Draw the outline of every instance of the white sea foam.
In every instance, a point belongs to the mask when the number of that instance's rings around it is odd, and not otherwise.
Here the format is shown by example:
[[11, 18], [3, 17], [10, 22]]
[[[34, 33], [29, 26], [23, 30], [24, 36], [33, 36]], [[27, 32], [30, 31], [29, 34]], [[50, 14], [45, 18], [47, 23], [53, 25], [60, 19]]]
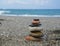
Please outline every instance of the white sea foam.
[[0, 15], [4, 13], [6, 11], [0, 11]]
[[10, 11], [0, 11], [0, 15], [4, 14], [5, 13], [10, 13]]
[[[60, 17], [60, 15], [27, 15], [26, 13], [25, 15], [17, 15], [17, 16], [25, 16], [25, 17]], [[15, 16], [16, 16], [16, 15]]]

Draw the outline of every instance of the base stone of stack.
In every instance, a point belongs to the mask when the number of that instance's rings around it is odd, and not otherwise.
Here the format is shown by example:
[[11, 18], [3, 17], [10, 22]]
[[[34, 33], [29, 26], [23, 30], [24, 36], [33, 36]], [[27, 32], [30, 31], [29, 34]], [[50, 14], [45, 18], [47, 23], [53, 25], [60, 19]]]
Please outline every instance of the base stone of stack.
[[35, 41], [42, 41], [42, 39], [41, 38], [37, 38], [30, 36], [26, 36], [25, 40], [26, 38], [26, 40]]

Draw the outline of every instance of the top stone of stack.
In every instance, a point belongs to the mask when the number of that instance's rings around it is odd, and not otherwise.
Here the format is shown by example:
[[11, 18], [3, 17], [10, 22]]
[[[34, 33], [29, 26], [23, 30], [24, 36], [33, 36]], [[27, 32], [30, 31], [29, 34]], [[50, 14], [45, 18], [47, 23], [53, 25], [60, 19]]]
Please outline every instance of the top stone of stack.
[[38, 19], [33, 19], [32, 22], [31, 26], [30, 24], [29, 26], [33, 27], [42, 25], [40, 24], [40, 20]]

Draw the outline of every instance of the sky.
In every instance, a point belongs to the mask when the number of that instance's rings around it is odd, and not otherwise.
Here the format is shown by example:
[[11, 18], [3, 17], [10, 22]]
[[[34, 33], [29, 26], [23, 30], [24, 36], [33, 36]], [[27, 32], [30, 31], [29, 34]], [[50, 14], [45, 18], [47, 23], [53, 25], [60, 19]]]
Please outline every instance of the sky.
[[60, 0], [0, 0], [0, 9], [60, 9]]

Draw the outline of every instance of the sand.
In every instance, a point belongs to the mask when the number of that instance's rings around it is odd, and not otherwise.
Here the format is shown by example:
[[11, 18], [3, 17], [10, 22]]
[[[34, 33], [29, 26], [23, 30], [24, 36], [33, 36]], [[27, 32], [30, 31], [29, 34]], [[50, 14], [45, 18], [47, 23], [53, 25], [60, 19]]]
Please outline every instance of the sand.
[[16, 17], [12, 16], [0, 16], [0, 46], [46, 46], [43, 44], [40, 43], [42, 42], [31, 41], [27, 41], [23, 38], [27, 35], [29, 35], [30, 32], [28, 28], [31, 23], [31, 21], [35, 18], [41, 19], [40, 20], [44, 31], [47, 32], [47, 30], [49, 30], [60, 29], [60, 18], [58, 17], [29, 17], [15, 16]]

